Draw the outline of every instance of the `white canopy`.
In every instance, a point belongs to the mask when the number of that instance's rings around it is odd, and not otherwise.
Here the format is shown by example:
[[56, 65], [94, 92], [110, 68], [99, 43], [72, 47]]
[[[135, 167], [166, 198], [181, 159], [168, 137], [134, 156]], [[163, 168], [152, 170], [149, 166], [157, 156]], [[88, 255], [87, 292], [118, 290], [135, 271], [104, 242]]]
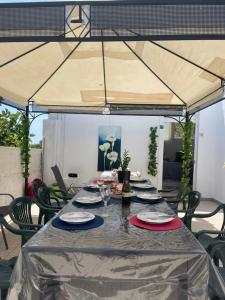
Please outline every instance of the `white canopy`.
[[[86, 6], [82, 8], [83, 15], [82, 22], [73, 24], [73, 19], [80, 14], [79, 6], [71, 6], [67, 7], [66, 37], [71, 39], [60, 41], [39, 41], [8, 40], [0, 37], [0, 96], [25, 107], [29, 101], [33, 101], [37, 105], [47, 109], [65, 110], [92, 110], [97, 112], [107, 105], [120, 107], [128, 105], [134, 108], [141, 105], [149, 107], [186, 107], [188, 111], [194, 111], [223, 98], [223, 81], [225, 77], [225, 40], [174, 40], [154, 41], [145, 36], [138, 40], [139, 35], [133, 36], [134, 41], [130, 40], [130, 37], [112, 40], [102, 37], [102, 41], [97, 39], [89, 41], [84, 38], [90, 35], [90, 22], [84, 19], [89, 15]], [[113, 30], [118, 38], [117, 30]], [[13, 30], [15, 38], [15, 27]]]

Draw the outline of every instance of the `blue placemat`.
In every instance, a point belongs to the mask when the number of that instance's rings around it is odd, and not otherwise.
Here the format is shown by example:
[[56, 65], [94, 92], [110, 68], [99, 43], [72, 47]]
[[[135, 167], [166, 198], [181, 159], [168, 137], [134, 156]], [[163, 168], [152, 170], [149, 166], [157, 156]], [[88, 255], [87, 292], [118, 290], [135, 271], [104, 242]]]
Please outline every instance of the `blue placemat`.
[[[82, 204], [75, 201], [74, 201], [71, 203], [75, 206], [79, 208], [88, 209], [93, 209], [97, 208], [102, 207], [104, 206], [104, 202], [103, 201], [98, 203], [90, 204]], [[107, 206], [111, 205], [111, 203], [112, 205], [114, 201], [116, 201], [120, 200], [120, 201], [122, 200], [117, 198], [111, 197], [109, 201], [108, 202]]]
[[135, 187], [131, 185], [132, 190], [137, 190], [145, 192], [146, 191], [151, 191], [158, 190], [154, 187], [150, 188], [143, 188]]
[[154, 200], [149, 201], [147, 200], [143, 200], [135, 196], [136, 197], [132, 197], [131, 196], [130, 201], [133, 202], [144, 204], [156, 204], [161, 202], [165, 200], [162, 198]]
[[[85, 204], [79, 203], [75, 201], [73, 201], [72, 204], [77, 207], [80, 208], [89, 209], [93, 209], [101, 207], [105, 206], [104, 205], [104, 203], [102, 202], [100, 202], [92, 204]], [[108, 204], [109, 206], [109, 202], [110, 202], [109, 200]]]
[[99, 227], [100, 226], [104, 223], [104, 219], [101, 216], [95, 215], [95, 219], [89, 222], [82, 224], [70, 224], [60, 220], [59, 217], [55, 217], [57, 218], [53, 219], [52, 224], [55, 227], [64, 230], [70, 231], [83, 230], [87, 230]]

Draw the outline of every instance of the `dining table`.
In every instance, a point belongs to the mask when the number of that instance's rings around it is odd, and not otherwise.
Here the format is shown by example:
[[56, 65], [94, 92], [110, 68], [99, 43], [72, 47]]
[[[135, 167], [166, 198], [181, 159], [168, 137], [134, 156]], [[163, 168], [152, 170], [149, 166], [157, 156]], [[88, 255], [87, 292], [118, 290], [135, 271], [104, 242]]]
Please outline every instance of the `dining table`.
[[[83, 196], [92, 197], [99, 193], [84, 188], [51, 220], [40, 229], [21, 249], [12, 276], [7, 299], [36, 300], [103, 300], [173, 300], [188, 299], [192, 300], [219, 299], [225, 299], [225, 288], [224, 283], [210, 257], [195, 237], [183, 224], [178, 229], [157, 231], [144, 229], [131, 224], [130, 218], [141, 212], [161, 212], [177, 218], [176, 214], [172, 211], [164, 199], [160, 199], [156, 204], [150, 204], [146, 201], [141, 202], [134, 196], [124, 203], [120, 196], [111, 196], [107, 208], [101, 206], [88, 208], [81, 205], [76, 205], [76, 199]], [[86, 230], [74, 230], [70, 231], [53, 227], [53, 221], [65, 212], [88, 211], [99, 217], [103, 216], [103, 223], [99, 227]], [[144, 191], [153, 194], [154, 190]], [[107, 216], [103, 213], [107, 210]]]

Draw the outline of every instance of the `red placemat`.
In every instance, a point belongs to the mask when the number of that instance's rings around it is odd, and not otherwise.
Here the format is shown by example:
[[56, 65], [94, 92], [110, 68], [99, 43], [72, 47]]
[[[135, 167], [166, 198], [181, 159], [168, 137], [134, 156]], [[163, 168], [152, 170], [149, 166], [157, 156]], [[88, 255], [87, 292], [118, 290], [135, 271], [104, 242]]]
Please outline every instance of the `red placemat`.
[[144, 222], [140, 220], [135, 215], [131, 217], [130, 218], [129, 220], [132, 225], [149, 230], [156, 231], [163, 231], [174, 230], [179, 228], [183, 225], [180, 219], [178, 218], [176, 218], [171, 221], [167, 223], [161, 224], [152, 224]]

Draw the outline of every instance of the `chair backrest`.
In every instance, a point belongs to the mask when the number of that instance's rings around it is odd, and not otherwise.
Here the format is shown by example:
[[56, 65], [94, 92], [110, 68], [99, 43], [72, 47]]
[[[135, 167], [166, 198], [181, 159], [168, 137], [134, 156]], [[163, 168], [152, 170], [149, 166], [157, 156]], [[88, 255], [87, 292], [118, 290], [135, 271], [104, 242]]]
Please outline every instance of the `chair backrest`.
[[201, 195], [198, 191], [192, 191], [187, 194], [188, 198], [188, 202], [187, 209], [185, 214], [188, 216], [194, 214], [194, 212], [199, 204], [200, 203]]
[[51, 190], [46, 186], [47, 185], [43, 183], [41, 186], [39, 186], [36, 199], [38, 203], [39, 201], [43, 206], [46, 205], [51, 206], [51, 200], [50, 202], [51, 196]]
[[54, 166], [50, 168], [52, 169], [52, 170], [55, 177], [55, 178], [60, 190], [65, 191], [63, 192], [67, 193], [67, 189], [64, 181], [60, 171], [57, 165]]
[[34, 195], [34, 197], [37, 197], [38, 193], [38, 191], [39, 187], [43, 185], [44, 184], [42, 180], [40, 179], [34, 179], [32, 182], [32, 191]]
[[191, 215], [194, 214], [194, 213], [200, 202], [201, 198], [201, 194], [197, 191], [192, 191], [187, 194], [188, 199], [187, 208], [185, 214], [183, 218], [183, 221], [187, 227], [191, 230], [191, 225], [192, 219]]
[[184, 198], [185, 197], [184, 192], [184, 188], [182, 183], [180, 183], [177, 188], [178, 192], [177, 193], [176, 200], [179, 200], [180, 203]]
[[32, 199], [29, 197], [18, 197], [20, 198], [16, 198], [13, 202], [11, 202], [9, 209], [9, 214], [11, 218], [15, 223], [19, 225], [20, 229], [26, 229], [28, 228], [24, 225], [21, 225], [17, 222], [20, 222], [26, 224], [33, 224], [33, 222], [31, 212]]

